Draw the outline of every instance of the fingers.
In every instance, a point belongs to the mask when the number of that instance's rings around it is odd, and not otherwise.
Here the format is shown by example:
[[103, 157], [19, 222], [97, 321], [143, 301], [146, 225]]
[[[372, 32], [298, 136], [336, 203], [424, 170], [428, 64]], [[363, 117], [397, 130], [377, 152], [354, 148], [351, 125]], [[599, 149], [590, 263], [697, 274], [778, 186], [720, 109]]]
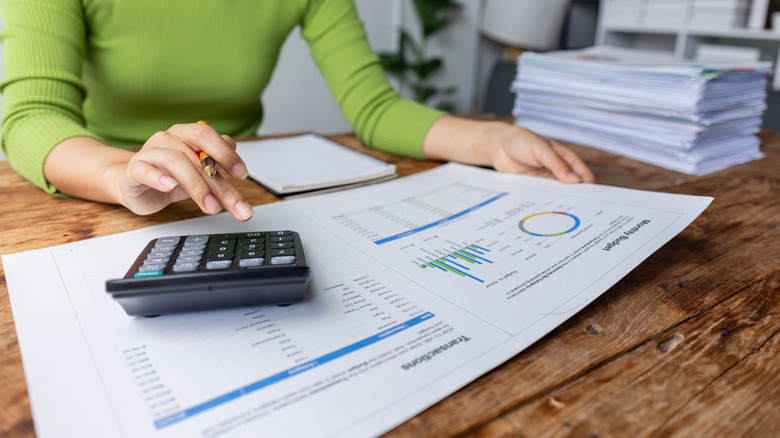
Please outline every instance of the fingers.
[[186, 145], [196, 152], [203, 151], [210, 155], [222, 169], [235, 178], [243, 179], [247, 178], [248, 174], [247, 168], [243, 161], [236, 152], [236, 144], [234, 140], [228, 136], [221, 135], [213, 128], [207, 124], [198, 123], [184, 124], [175, 125], [167, 131], [173, 135], [182, 143]]
[[[200, 150], [208, 152], [217, 162], [234, 164], [231, 173], [235, 175], [236, 164], [244, 165], [235, 153], [235, 141], [226, 136], [221, 136], [209, 126], [193, 125], [176, 125], [168, 131], [155, 134], [132, 159], [126, 170], [130, 177], [125, 179], [125, 193], [131, 197], [137, 197], [132, 202], [137, 212], [146, 210], [145, 204], [160, 203], [159, 198], [145, 192], [151, 188], [162, 194], [167, 194], [167, 203], [191, 197], [205, 214], [216, 214], [224, 208], [238, 220], [245, 221], [252, 217], [253, 213], [252, 209], [234, 186], [218, 172], [212, 179], [205, 175], [195, 151]], [[246, 171], [244, 166], [242, 172], [239, 168], [238, 176], [243, 176]]]
[[554, 141], [552, 141], [553, 147], [556, 151], [569, 165], [571, 169], [580, 178], [582, 182], [589, 183], [595, 182], [595, 177], [582, 160], [574, 152]]
[[[509, 148], [505, 153], [513, 159], [508, 165], [504, 162], [503, 167], [513, 169], [519, 172], [552, 176], [563, 182], [571, 184], [594, 181], [594, 177], [582, 160], [572, 151], [553, 140], [538, 135], [524, 128], [515, 127], [508, 142]], [[502, 170], [496, 166], [497, 170]]]

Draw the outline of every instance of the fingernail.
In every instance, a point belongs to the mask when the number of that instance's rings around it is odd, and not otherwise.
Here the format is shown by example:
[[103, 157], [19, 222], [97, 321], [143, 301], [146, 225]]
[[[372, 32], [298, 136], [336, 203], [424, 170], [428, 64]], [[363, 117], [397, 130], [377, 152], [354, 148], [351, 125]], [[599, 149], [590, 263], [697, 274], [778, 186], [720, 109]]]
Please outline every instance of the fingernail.
[[246, 179], [248, 176], [248, 171], [246, 167], [243, 163], [239, 162], [234, 165], [231, 170], [232, 174], [235, 175], [241, 179]]
[[568, 172], [567, 174], [567, 178], [568, 178], [571, 180], [576, 183], [581, 183], [582, 181], [581, 177], [578, 175], [572, 172]]
[[220, 212], [222, 208], [213, 195], [207, 195], [204, 200], [204, 203], [206, 208], [211, 215], [216, 214]]
[[253, 216], [254, 212], [250, 205], [243, 201], [239, 201], [235, 204], [234, 209], [240, 220], [245, 221], [249, 219]]
[[174, 190], [177, 186], [178, 182], [170, 176], [164, 175], [160, 177], [159, 181], [161, 185], [165, 188], [170, 191]]

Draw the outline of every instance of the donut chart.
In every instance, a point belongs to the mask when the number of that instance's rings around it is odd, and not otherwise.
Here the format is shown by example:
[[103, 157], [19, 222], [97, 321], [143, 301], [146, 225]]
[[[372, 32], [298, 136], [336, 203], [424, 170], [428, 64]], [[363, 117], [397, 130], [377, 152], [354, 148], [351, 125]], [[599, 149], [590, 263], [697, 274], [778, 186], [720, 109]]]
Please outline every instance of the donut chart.
[[522, 219], [519, 224], [520, 231], [533, 236], [544, 237], [551, 237], [564, 235], [572, 232], [580, 226], [581, 220], [576, 216], [567, 212], [553, 211], [532, 214]]

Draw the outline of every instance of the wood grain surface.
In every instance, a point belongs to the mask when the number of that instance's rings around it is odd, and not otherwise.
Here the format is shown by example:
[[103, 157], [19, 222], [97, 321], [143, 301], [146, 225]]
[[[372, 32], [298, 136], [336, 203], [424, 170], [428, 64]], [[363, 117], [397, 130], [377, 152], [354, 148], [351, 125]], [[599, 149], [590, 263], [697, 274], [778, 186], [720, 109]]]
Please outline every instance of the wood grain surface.
[[[578, 314], [521, 353], [388, 433], [388, 437], [457, 436], [480, 437], [530, 437], [559, 436], [588, 437], [703, 436], [712, 437], [777, 436], [780, 418], [780, 238], [780, 136], [765, 136], [762, 148], [767, 158], [706, 175], [692, 176], [669, 171], [604, 152], [572, 145], [594, 172], [598, 183], [623, 187], [715, 197], [714, 201], [696, 221]], [[139, 217], [118, 206], [50, 197], [18, 176], [5, 161], [0, 163], [0, 197], [3, 209], [0, 225], [0, 254], [36, 249], [203, 215], [192, 202], [179, 202], [154, 215]], [[32, 416], [4, 273], [0, 270], [0, 437], [34, 437]], [[440, 163], [419, 161], [367, 149], [351, 134], [330, 138], [397, 164], [401, 176], [433, 168]], [[251, 204], [274, 202], [278, 199], [248, 181], [235, 181]]]

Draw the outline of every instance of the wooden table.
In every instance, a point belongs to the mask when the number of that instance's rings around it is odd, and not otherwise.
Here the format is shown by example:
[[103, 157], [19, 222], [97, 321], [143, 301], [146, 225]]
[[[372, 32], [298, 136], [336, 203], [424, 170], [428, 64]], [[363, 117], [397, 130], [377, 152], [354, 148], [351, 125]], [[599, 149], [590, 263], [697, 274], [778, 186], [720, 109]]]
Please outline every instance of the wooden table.
[[[389, 433], [390, 437], [451, 436], [575, 436], [579, 437], [648, 436], [777, 436], [780, 421], [780, 156], [780, 136], [764, 139], [766, 158], [705, 176], [688, 176], [591, 149], [573, 147], [593, 170], [600, 184], [715, 197], [710, 207], [691, 225], [585, 309], [525, 351]], [[6, 161], [0, 164], [0, 198], [4, 207], [0, 227], [0, 253], [5, 254], [51, 246], [202, 215], [192, 202], [181, 202], [151, 216], [137, 217], [121, 207], [47, 196], [14, 173]], [[0, 437], [35, 435], [4, 273], [0, 275]], [[370, 151], [372, 155], [396, 162], [402, 176], [438, 165]], [[277, 200], [247, 181], [237, 182], [252, 205]], [[334, 140], [365, 150], [352, 135], [333, 136]]]

